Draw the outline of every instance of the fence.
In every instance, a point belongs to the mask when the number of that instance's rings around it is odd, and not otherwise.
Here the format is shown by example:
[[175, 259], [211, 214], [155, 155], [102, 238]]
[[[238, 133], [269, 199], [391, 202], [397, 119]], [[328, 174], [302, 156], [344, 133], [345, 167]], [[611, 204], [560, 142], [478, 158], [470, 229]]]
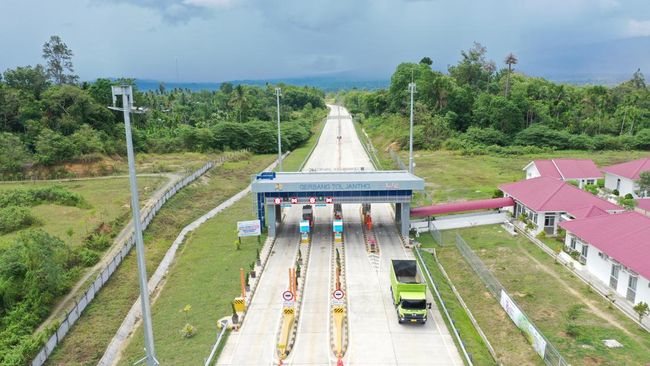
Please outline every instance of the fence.
[[430, 221], [429, 224], [429, 231], [434, 240], [438, 245], [443, 246], [444, 246], [441, 232], [438, 230], [434, 223]]
[[[68, 332], [79, 318], [83, 311], [94, 298], [99, 291], [109, 279], [130, 251], [136, 242], [132, 233], [122, 247], [114, 256], [108, 265], [102, 270], [93, 283], [80, 299], [76, 300], [76, 305], [66, 315], [54, 334], [50, 336], [31, 363], [32, 366], [39, 366], [43, 365], [54, 350], [58, 343], [62, 341]], [[179, 181], [162, 195], [141, 220], [142, 224], [142, 230], [146, 229], [163, 205], [180, 190], [198, 178], [211, 168], [224, 162], [230, 159], [230, 155], [222, 157], [213, 162], [209, 162], [190, 175]]]
[[389, 148], [389, 153], [391, 157], [395, 162], [401, 171], [402, 170], [408, 170], [408, 168], [403, 162], [399, 156], [398, 153], [393, 150], [394, 149]]
[[567, 366], [568, 364], [558, 351], [539, 330], [530, 319], [508, 294], [505, 289], [473, 251], [461, 236], [457, 233], [456, 238], [456, 245], [461, 254], [488, 289], [499, 301], [504, 310], [515, 324], [525, 335], [527, 339], [546, 364], [550, 366]]

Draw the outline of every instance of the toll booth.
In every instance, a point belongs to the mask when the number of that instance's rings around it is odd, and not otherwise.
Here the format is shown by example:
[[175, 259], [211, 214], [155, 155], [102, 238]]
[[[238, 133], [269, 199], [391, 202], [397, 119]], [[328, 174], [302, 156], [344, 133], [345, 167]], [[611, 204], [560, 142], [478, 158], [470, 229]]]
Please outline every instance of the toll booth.
[[424, 187], [424, 180], [406, 171], [362, 171], [346, 172], [335, 171], [331, 172], [263, 172], [253, 177], [251, 188], [257, 199], [257, 214], [263, 225], [267, 225], [269, 236], [275, 236], [277, 223], [281, 217], [281, 207], [322, 204], [365, 204], [363, 208], [370, 212], [370, 203], [390, 203], [395, 205], [395, 217], [402, 235], [408, 237], [410, 204], [414, 191], [422, 191]]

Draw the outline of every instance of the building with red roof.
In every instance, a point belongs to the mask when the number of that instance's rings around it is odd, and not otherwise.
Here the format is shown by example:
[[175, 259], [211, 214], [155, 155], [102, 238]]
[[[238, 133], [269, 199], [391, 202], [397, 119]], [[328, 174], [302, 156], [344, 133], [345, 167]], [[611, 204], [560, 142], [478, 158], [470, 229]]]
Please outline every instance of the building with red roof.
[[627, 212], [615, 214], [601, 215], [559, 223], [561, 227], [567, 231], [565, 247], [568, 251], [576, 252], [579, 261], [592, 274], [601, 281], [633, 304], [641, 302], [650, 303], [650, 218], [636, 212]]
[[606, 167], [602, 169], [605, 174], [605, 188], [618, 191], [620, 196], [624, 196], [628, 194], [632, 194], [634, 198], [644, 197], [648, 195], [649, 192], [639, 192], [639, 186], [638, 181], [642, 172], [650, 171], [650, 157], [639, 159], [627, 162]]
[[571, 184], [559, 179], [544, 176], [506, 184], [499, 186], [505, 197], [511, 197], [515, 202], [513, 211], [514, 217], [518, 218], [523, 215], [536, 226], [532, 233], [536, 234], [544, 230], [547, 235], [556, 235], [558, 222], [573, 219], [600, 216], [611, 213], [622, 212], [623, 208], [578, 188]]
[[552, 159], [548, 160], [533, 160], [522, 169], [526, 172], [526, 179], [530, 179], [538, 177], [549, 177], [565, 181], [574, 181], [581, 188], [588, 184], [596, 184], [598, 179], [601, 179], [603, 175], [592, 160], [588, 159]]

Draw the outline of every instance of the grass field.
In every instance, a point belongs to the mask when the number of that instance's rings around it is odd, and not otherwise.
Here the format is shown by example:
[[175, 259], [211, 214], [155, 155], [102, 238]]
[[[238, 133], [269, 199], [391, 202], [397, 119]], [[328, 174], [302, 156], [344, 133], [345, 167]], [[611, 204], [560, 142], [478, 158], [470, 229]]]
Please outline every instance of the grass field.
[[[179, 192], [169, 200], [144, 233], [148, 275], [152, 274], [167, 250], [182, 228], [206, 212], [245, 187], [250, 181], [250, 175], [260, 171], [274, 160], [274, 155], [255, 155], [246, 160], [235, 162], [229, 162], [212, 170], [192, 184]], [[48, 361], [47, 365], [85, 365], [96, 364], [130, 308], [139, 294], [135, 253], [133, 250], [82, 315], [80, 320], [66, 337], [64, 341], [55, 351]], [[252, 206], [248, 206], [248, 210], [252, 213]], [[210, 266], [210, 262], [200, 262]]]
[[[650, 335], [621, 313], [572, 274], [524, 237], [512, 237], [499, 226], [485, 226], [459, 230], [461, 235], [548, 339], [554, 344], [569, 363], [576, 365], [643, 365], [650, 362]], [[509, 323], [510, 321], [498, 307], [496, 300], [483, 288], [480, 278], [468, 275], [471, 271], [454, 246], [440, 249], [440, 258], [451, 277], [460, 290], [469, 306], [475, 314], [488, 334], [493, 332], [494, 323]], [[624, 348], [614, 349], [606, 348], [601, 342], [605, 339], [615, 339], [623, 344]], [[478, 295], [471, 292], [472, 288], [478, 291]], [[490, 314], [491, 320], [485, 318], [485, 314]], [[521, 344], [516, 351], [521, 352]]]
[[[436, 248], [439, 259], [454, 284], [489, 340], [496, 352], [498, 362], [507, 365], [517, 366], [522, 365], [543, 365], [542, 361], [533, 350], [521, 333], [509, 319], [496, 299], [492, 297], [478, 277], [474, 275], [472, 270], [452, 244], [454, 232], [444, 231], [443, 238], [448, 246]], [[432, 238], [427, 234], [422, 234], [419, 240], [425, 248], [435, 246]], [[458, 320], [462, 324], [466, 322], [462, 320]], [[473, 338], [477, 338], [476, 334]]]
[[[240, 251], [236, 249], [233, 243], [237, 240], [236, 225], [237, 220], [254, 219], [255, 215], [251, 212], [252, 196], [248, 195], [244, 198], [197, 229], [181, 248], [177, 256], [163, 289], [153, 306], [153, 326], [155, 331], [157, 355], [160, 362], [166, 365], [199, 365], [208, 355], [218, 332], [216, 326], [218, 318], [231, 314], [231, 301], [240, 293], [239, 268], [243, 268], [248, 272], [250, 264], [256, 259], [256, 250], [262, 248], [254, 237], [244, 238]], [[119, 365], [131, 365], [142, 357], [143, 341], [142, 327], [138, 327]], [[182, 338], [179, 331], [187, 322], [197, 327], [198, 333], [192, 338]], [[192, 308], [187, 317], [180, 310], [188, 303]]]
[[[621, 162], [648, 155], [648, 152], [630, 151], [605, 151], [601, 152], [583, 151], [559, 151], [551, 153], [528, 155], [504, 156], [485, 155], [477, 156], [466, 156], [454, 151], [417, 151], [413, 154], [416, 165], [414, 170], [416, 175], [425, 179], [425, 189], [435, 203], [464, 200], [491, 198], [498, 185], [524, 179], [525, 175], [522, 168], [534, 159], [565, 158], [591, 158], [600, 167]], [[403, 151], [399, 153], [404, 162], [408, 161], [408, 151]]]
[[[436, 263], [435, 258], [432, 254], [422, 251], [422, 257], [431, 274], [432, 278], [435, 283], [455, 325], [459, 332], [462, 340], [473, 363], [477, 365], [496, 365], [485, 344], [477, 331], [474, 327], [469, 317], [456, 298], [451, 288]], [[439, 303], [438, 299], [434, 296], [439, 308], [446, 323], [448, 323]], [[450, 324], [447, 324], [451, 334], [452, 330]], [[454, 341], [458, 345], [455, 337], [453, 337]]]
[[[54, 185], [58, 185], [79, 194], [90, 204], [91, 208], [82, 208], [49, 204], [43, 204], [29, 208], [31, 212], [41, 223], [38, 227], [49, 233], [62, 239], [72, 246], [79, 246], [85, 237], [102, 223], [109, 224], [120, 217], [130, 212], [130, 194], [128, 178], [112, 178], [54, 182], [18, 183], [0, 184], [0, 191], [12, 189], [26, 189], [32, 187], [42, 187]], [[138, 182], [140, 202], [144, 201], [163, 184], [168, 180], [164, 177], [139, 177]], [[18, 231], [0, 236], [0, 248], [8, 246], [18, 234], [23, 230]], [[67, 236], [70, 228], [72, 235]], [[119, 231], [121, 227], [112, 228]]]

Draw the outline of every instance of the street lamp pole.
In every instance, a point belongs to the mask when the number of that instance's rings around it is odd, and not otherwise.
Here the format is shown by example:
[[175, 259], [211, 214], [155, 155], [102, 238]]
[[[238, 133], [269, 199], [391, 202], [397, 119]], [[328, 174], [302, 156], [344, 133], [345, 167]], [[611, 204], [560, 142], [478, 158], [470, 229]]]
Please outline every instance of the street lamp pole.
[[[156, 358], [155, 353], [153, 332], [152, 328], [146, 269], [146, 265], [144, 255], [144, 248], [140, 215], [138, 191], [137, 185], [135, 163], [130, 117], [133, 107], [133, 95], [131, 86], [112, 86], [112, 96], [113, 104], [110, 109], [123, 111], [126, 135], [127, 150], [131, 196], [131, 203], [135, 236], [141, 302], [144, 331], [146, 357], [140, 361], [146, 361], [147, 366], [158, 366], [159, 362]], [[122, 95], [122, 108], [116, 107], [116, 97]], [[139, 113], [136, 109], [134, 112]]]
[[414, 94], [416, 91], [416, 83], [412, 82], [408, 84], [408, 89], [410, 93], [410, 123], [409, 146], [409, 173], [413, 173], [414, 164], [413, 157], [413, 133], [414, 115], [413, 111], [414, 99]]
[[282, 159], [281, 140], [280, 117], [280, 104], [281, 88], [277, 87], [278, 88], [275, 88], [276, 95], [277, 109], [277, 126], [278, 132], [277, 132], [278, 154], [278, 167], [280, 172], [282, 172], [283, 168], [282, 167]]

